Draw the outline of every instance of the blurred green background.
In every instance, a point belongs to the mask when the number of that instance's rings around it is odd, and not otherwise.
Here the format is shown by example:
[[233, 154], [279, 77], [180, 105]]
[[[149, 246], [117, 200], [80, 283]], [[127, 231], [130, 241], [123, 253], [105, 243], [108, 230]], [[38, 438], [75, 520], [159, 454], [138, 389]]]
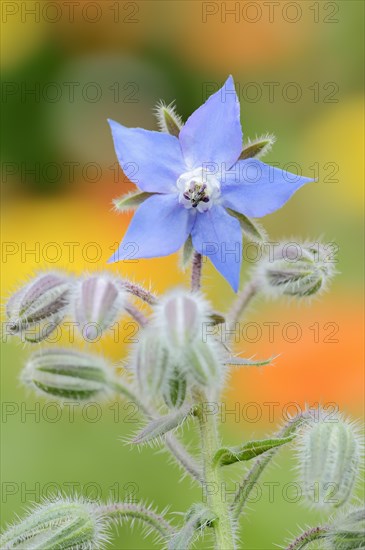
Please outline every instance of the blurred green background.
[[[364, 402], [362, 283], [363, 271], [363, 41], [363, 3], [356, 0], [329, 2], [231, 2], [163, 1], [105, 2], [2, 2], [2, 294], [4, 302], [19, 283], [41, 268], [64, 268], [72, 272], [103, 270], [113, 244], [120, 241], [131, 217], [117, 215], [111, 208], [111, 200], [133, 187], [116, 168], [116, 159], [106, 119], [110, 117], [126, 125], [156, 129], [152, 109], [158, 100], [174, 101], [184, 119], [206, 99], [206, 86], [220, 86], [230, 73], [234, 76], [241, 101], [242, 124], [246, 138], [272, 131], [279, 140], [265, 160], [319, 179], [301, 191], [282, 209], [262, 220], [272, 241], [287, 238], [323, 239], [338, 244], [339, 274], [327, 295], [307, 304], [258, 302], [246, 320], [262, 324], [262, 337], [242, 339], [235, 348], [246, 356], [280, 354], [275, 366], [259, 372], [234, 372], [224, 399], [228, 409], [239, 403], [244, 412], [236, 423], [232, 416], [222, 427], [228, 443], [271, 432], [281, 420], [287, 404], [335, 403], [355, 418], [362, 417]], [[135, 497], [183, 513], [201, 494], [187, 479], [180, 481], [178, 469], [167, 462], [167, 456], [148, 449], [142, 453], [125, 445], [119, 440], [136, 429], [122, 403], [75, 411], [74, 420], [69, 409], [53, 408], [24, 390], [17, 379], [31, 347], [2, 339], [2, 525], [21, 515], [25, 504], [59, 488], [70, 494], [71, 486], [88, 497], [117, 498]], [[285, 485], [296, 480], [290, 451], [282, 450], [274, 467], [263, 477], [262, 496], [252, 503], [242, 523], [246, 550], [268, 550], [282, 543], [299, 525], [318, 523], [322, 517], [296, 502], [295, 487]], [[176, 256], [107, 267], [161, 291], [188, 281], [188, 274], [179, 272]], [[204, 266], [205, 290], [217, 309], [225, 312], [234, 295], [226, 283], [209, 264]], [[120, 549], [155, 548], [152, 539], [142, 540], [137, 528], [122, 527], [110, 548]], [[108, 337], [94, 347], [110, 356], [116, 365], [127, 352], [127, 346]], [[286, 323], [299, 323], [303, 333], [295, 345], [282, 336]], [[280, 322], [274, 342], [270, 341], [266, 323]], [[260, 413], [255, 423], [246, 406], [252, 401]], [[277, 403], [273, 423], [268, 416], [268, 403]], [[249, 258], [243, 268], [243, 277], [248, 276]], [[312, 328], [316, 322], [319, 330], [317, 342]], [[75, 257], [70, 256], [70, 243], [74, 243]], [[125, 319], [121, 323], [121, 334], [125, 336]], [[337, 336], [328, 341], [333, 326]]]

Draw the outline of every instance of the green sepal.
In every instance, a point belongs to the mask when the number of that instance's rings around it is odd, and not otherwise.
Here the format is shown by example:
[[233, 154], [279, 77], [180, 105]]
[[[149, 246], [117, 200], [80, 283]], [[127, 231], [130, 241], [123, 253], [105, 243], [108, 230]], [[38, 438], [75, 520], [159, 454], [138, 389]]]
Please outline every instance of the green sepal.
[[251, 141], [244, 145], [241, 153], [238, 160], [243, 160], [262, 156], [269, 152], [273, 145], [275, 141], [275, 137], [271, 135], [267, 135], [259, 138], [253, 141]]
[[177, 117], [173, 117], [169, 108], [164, 108], [163, 111], [163, 115], [166, 127], [167, 133], [176, 137], [178, 137], [181, 129], [181, 126], [176, 118]]
[[220, 448], [215, 454], [213, 458], [213, 464], [215, 467], [229, 465], [238, 462], [250, 460], [274, 448], [288, 443], [294, 439], [295, 435], [286, 437], [261, 440], [251, 441], [240, 446], [229, 448]]
[[253, 241], [264, 241], [264, 235], [262, 231], [258, 225], [244, 215], [229, 208], [227, 208], [228, 213], [239, 221], [243, 234], [249, 239]]
[[39, 343], [49, 337], [53, 331], [57, 328], [58, 324], [62, 321], [62, 317], [55, 317], [52, 322], [41, 323], [37, 322], [34, 326], [30, 325], [27, 327], [25, 326], [23, 331], [20, 331], [21, 336], [23, 336], [25, 341], [29, 343]]
[[330, 538], [328, 537], [333, 549], [344, 550], [365, 550], [365, 536], [364, 532], [341, 531], [335, 535]]
[[180, 408], [183, 404], [185, 400], [186, 395], [187, 383], [186, 377], [180, 372], [178, 368], [175, 368], [172, 375], [169, 378], [166, 389], [163, 393], [163, 397], [166, 404], [169, 408]]
[[160, 131], [167, 133], [176, 137], [178, 137], [181, 129], [183, 125], [181, 117], [177, 114], [175, 106], [173, 102], [169, 105], [165, 105], [161, 100], [157, 105], [155, 109], [155, 115], [156, 115]]
[[150, 423], [146, 425], [144, 429], [136, 435], [132, 441], [133, 444], [143, 444], [148, 443], [163, 436], [167, 433], [175, 429], [179, 426], [191, 415], [193, 411], [190, 405], [181, 408], [159, 418], [151, 421]]
[[72, 389], [70, 390], [53, 387], [49, 385], [45, 385], [38, 381], [34, 381], [33, 383], [35, 387], [46, 394], [51, 395], [60, 399], [65, 399], [78, 401], [85, 400], [89, 400], [98, 393], [97, 390], [86, 390], [78, 389], [76, 390]]
[[185, 270], [191, 263], [194, 251], [191, 234], [189, 236], [183, 245], [181, 256], [181, 268]]
[[114, 208], [119, 212], [125, 212], [136, 208], [155, 193], [143, 192], [131, 192], [119, 198], [113, 200]]

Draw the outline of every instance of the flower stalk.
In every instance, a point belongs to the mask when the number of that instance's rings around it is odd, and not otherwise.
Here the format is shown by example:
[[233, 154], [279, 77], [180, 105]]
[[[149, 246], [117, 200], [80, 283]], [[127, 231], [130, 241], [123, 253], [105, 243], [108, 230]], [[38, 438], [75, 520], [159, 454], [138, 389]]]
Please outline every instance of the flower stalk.
[[202, 264], [202, 255], [197, 252], [194, 252], [192, 262], [191, 285], [191, 289], [194, 293], [194, 291], [199, 291], [201, 287]]
[[[258, 480], [277, 452], [279, 448], [276, 448], [260, 456], [256, 459], [253, 465], [246, 475], [236, 492], [232, 506], [233, 517], [237, 520], [243, 511], [248, 499]], [[304, 413], [299, 415], [288, 421], [278, 433], [276, 437], [281, 438], [288, 438], [296, 433], [310, 417], [309, 413]]]
[[98, 511], [101, 516], [113, 521], [134, 520], [138, 520], [153, 529], [162, 539], [167, 540], [174, 534], [175, 530], [162, 514], [155, 513], [151, 508], [137, 504], [121, 502], [123, 503], [114, 503], [102, 506], [98, 508]]
[[311, 543], [318, 540], [325, 538], [328, 532], [328, 528], [326, 527], [319, 526], [310, 529], [304, 532], [293, 541], [289, 545], [285, 550], [301, 550]]
[[216, 545], [217, 550], [227, 549], [234, 550], [236, 547], [234, 536], [234, 532], [229, 509], [226, 503], [223, 501], [221, 492], [222, 480], [220, 470], [214, 464], [214, 457], [220, 446], [216, 415], [206, 411], [206, 405], [208, 400], [204, 392], [199, 391], [196, 396], [199, 403], [195, 413], [199, 423], [201, 442], [204, 481], [203, 484], [203, 494], [207, 500], [207, 503], [216, 519], [213, 521], [212, 525], [215, 533]]
[[[165, 441], [166, 447], [179, 465], [186, 473], [190, 475], [193, 480], [202, 483], [202, 473], [200, 468], [193, 457], [189, 453], [184, 446], [171, 432], [166, 435]], [[145, 404], [141, 398], [137, 396], [133, 389], [123, 384], [114, 381], [112, 388], [125, 398], [137, 405], [138, 409], [145, 418], [149, 419], [153, 419], [158, 417], [157, 413]]]
[[151, 305], [155, 305], [157, 302], [157, 297], [151, 292], [144, 288], [140, 285], [131, 282], [127, 280], [123, 280], [121, 284], [128, 292], [139, 298], [145, 302]]

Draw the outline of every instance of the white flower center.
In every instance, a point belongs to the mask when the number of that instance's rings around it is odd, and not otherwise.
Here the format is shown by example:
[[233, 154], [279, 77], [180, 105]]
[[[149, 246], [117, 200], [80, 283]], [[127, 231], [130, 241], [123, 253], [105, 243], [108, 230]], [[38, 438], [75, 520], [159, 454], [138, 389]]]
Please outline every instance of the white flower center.
[[178, 179], [176, 184], [179, 191], [179, 202], [186, 208], [195, 208], [200, 212], [204, 212], [210, 209], [220, 196], [220, 182], [213, 174], [201, 167], [200, 167], [190, 171], [183, 173]]

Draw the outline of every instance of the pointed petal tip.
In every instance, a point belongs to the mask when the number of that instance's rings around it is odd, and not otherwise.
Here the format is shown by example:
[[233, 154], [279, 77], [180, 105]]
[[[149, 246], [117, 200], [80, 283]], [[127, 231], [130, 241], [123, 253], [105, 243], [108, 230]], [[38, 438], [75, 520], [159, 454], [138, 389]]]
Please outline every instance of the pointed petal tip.
[[237, 278], [239, 279], [232, 279], [225, 277], [227, 281], [228, 282], [235, 293], [238, 293], [239, 287], [239, 282], [240, 284], [239, 277]]
[[117, 129], [118, 127], [122, 126], [117, 122], [112, 119], [108, 118], [107, 117], [107, 122], [111, 131], [113, 137], [114, 137], [114, 133]]

